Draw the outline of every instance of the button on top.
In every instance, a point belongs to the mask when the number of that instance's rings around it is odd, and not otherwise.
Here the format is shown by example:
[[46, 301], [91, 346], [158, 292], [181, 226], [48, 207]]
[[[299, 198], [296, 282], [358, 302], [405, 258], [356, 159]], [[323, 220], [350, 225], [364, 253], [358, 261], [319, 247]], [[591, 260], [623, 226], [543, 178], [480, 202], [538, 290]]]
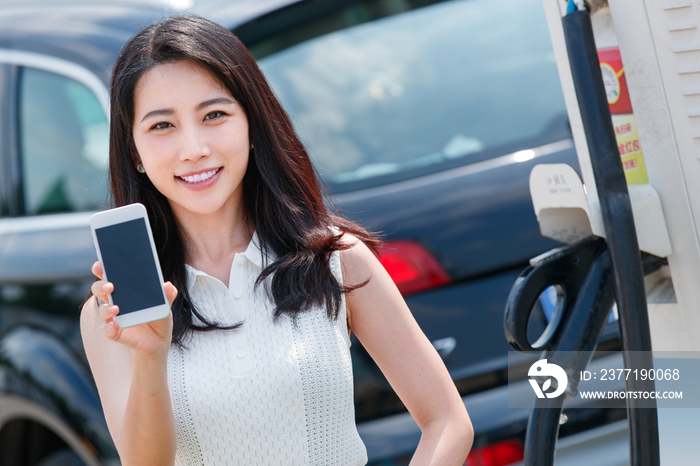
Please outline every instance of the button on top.
[[236, 353], [239, 358], [243, 358], [244, 357], [246, 353], [245, 350], [241, 350], [243, 349], [239, 350], [238, 349], [237, 353]]
[[242, 292], [239, 290], [235, 290], [234, 293], [233, 292], [235, 298], [241, 298], [242, 296]]

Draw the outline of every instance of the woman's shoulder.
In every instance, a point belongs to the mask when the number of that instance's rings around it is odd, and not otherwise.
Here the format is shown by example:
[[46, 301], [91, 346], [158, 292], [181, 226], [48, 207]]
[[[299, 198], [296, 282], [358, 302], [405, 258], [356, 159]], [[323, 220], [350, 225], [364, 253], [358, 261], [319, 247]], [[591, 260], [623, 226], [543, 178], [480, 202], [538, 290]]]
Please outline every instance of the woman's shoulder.
[[339, 241], [343, 247], [339, 252], [341, 267], [345, 283], [350, 285], [362, 283], [369, 279], [377, 266], [382, 267], [372, 250], [361, 240], [351, 233], [344, 233]]

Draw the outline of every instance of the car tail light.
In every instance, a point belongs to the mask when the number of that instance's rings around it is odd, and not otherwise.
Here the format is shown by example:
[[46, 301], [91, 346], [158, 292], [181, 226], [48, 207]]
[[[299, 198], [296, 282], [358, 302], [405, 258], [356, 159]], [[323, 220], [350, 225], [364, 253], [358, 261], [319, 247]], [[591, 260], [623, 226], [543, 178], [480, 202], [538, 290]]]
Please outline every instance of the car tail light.
[[444, 285], [450, 283], [451, 279], [438, 263], [436, 259], [422, 246], [413, 242], [404, 240], [388, 241], [379, 251], [379, 257], [380, 261], [394, 281], [400, 291], [404, 296]]
[[469, 454], [463, 466], [506, 466], [524, 459], [524, 447], [518, 440], [506, 440], [481, 447], [472, 449]]

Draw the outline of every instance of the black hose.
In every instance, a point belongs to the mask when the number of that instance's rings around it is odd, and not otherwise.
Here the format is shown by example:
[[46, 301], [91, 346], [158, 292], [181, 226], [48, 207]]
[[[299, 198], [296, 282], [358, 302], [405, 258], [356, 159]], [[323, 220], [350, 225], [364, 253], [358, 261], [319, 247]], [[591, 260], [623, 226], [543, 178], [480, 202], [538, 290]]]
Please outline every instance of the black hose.
[[560, 419], [564, 401], [564, 396], [555, 398], [535, 399], [531, 413], [528, 422], [526, 434], [524, 466], [550, 466], [554, 465], [556, 445], [560, 423]]
[[[562, 321], [562, 328], [558, 331], [553, 347], [542, 355], [545, 359], [566, 368], [569, 382], [566, 389], [567, 397], [573, 398], [578, 390], [577, 374], [589, 365], [601, 333], [605, 327], [614, 299], [612, 268], [610, 256], [603, 241], [600, 238], [579, 243], [588, 250], [597, 254], [590, 266], [573, 303], [566, 310], [567, 314]], [[565, 397], [560, 396], [555, 398], [535, 399], [526, 432], [524, 466], [553, 466], [559, 427], [559, 421]], [[569, 251], [581, 257], [580, 251], [570, 246]]]
[[[578, 11], [567, 15], [563, 19], [563, 28], [579, 106], [587, 141], [605, 228], [606, 237], [614, 269], [615, 294], [618, 307], [620, 332], [625, 368], [654, 368], [651, 353], [651, 340], [640, 253], [633, 218], [631, 204], [600, 71], [590, 18], [587, 12]], [[658, 421], [655, 401], [627, 399], [627, 409], [630, 431], [631, 465], [636, 466], [656, 466], [660, 464], [659, 453]], [[654, 381], [633, 380], [630, 376], [626, 382], [627, 391], [654, 391]]]

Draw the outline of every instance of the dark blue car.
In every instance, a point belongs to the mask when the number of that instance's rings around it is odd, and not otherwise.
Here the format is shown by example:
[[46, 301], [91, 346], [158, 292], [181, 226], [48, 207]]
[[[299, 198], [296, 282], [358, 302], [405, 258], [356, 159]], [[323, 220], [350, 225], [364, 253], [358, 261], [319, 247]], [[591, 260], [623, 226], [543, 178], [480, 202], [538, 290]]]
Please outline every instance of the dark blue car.
[[[381, 260], [398, 285], [416, 319], [443, 358], [469, 410], [476, 433], [474, 449], [466, 465], [501, 466], [520, 460], [528, 410], [507, 408], [507, 344], [503, 332], [504, 305], [513, 282], [531, 258], [559, 244], [541, 237], [528, 193], [528, 175], [538, 163], [577, 163], [554, 57], [540, 0], [241, 0], [200, 2], [186, 10], [213, 19], [234, 31], [250, 49], [291, 116], [326, 185], [329, 203], [355, 222], [386, 234]], [[118, 464], [82, 348], [78, 325], [79, 306], [88, 292], [95, 255], [88, 225], [90, 214], [107, 206], [108, 85], [112, 64], [125, 41], [146, 24], [178, 10], [156, 2], [0, 2], [0, 466]], [[356, 419], [372, 465], [407, 465], [421, 432], [361, 345], [355, 340], [352, 347], [355, 376]], [[607, 445], [608, 459], [627, 455], [624, 410], [573, 409], [561, 421], [562, 448], [558, 456], [607, 465], [590, 445]], [[529, 325], [534, 338], [548, 323], [540, 312]], [[604, 349], [618, 348], [613, 325], [604, 333]]]

